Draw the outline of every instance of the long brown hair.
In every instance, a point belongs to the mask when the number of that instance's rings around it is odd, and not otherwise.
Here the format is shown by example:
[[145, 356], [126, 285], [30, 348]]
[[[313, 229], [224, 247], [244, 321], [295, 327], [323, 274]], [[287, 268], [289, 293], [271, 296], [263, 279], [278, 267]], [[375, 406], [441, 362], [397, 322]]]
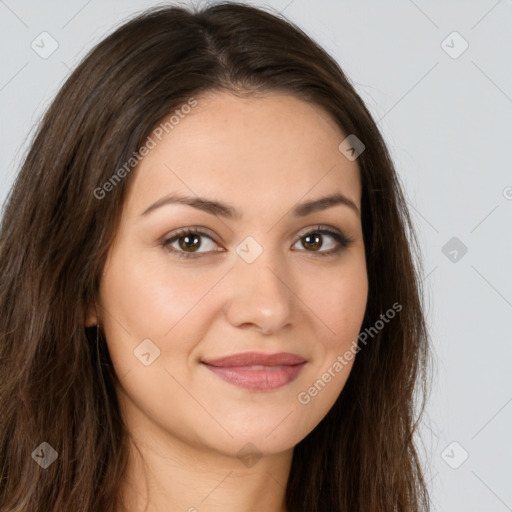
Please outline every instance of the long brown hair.
[[[120, 482], [127, 466], [127, 437], [114, 391], [118, 378], [113, 370], [103, 333], [83, 327], [86, 309], [96, 298], [105, 258], [117, 228], [131, 173], [127, 172], [102, 200], [96, 192], [136, 154], [160, 121], [191, 98], [210, 91], [228, 91], [235, 94], [281, 92], [323, 107], [345, 134], [353, 134], [366, 145], [358, 160], [362, 184], [361, 212], [369, 283], [368, 301], [362, 328], [373, 336], [359, 352], [345, 386], [331, 410], [307, 437], [295, 446], [286, 499], [289, 512], [413, 512], [429, 510], [429, 496], [414, 437], [428, 394], [429, 340], [422, 303], [421, 258], [405, 198], [383, 138], [365, 105], [337, 63], [299, 28], [276, 14], [245, 5], [228, 2], [201, 9], [170, 6], [149, 9], [125, 23], [93, 48], [67, 80], [43, 118], [6, 202], [0, 232], [0, 401], [2, 408], [0, 431], [0, 510], [5, 511], [115, 511]], [[396, 302], [402, 309], [383, 329], [375, 329], [376, 320]], [[35, 457], [50, 457], [51, 451], [46, 443], [59, 455], [56, 461], [44, 469]]]

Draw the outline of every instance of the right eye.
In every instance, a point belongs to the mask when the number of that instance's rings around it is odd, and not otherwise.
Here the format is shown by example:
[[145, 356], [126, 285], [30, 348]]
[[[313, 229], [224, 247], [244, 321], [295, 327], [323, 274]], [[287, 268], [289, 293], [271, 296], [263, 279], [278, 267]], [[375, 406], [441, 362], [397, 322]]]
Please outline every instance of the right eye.
[[162, 246], [171, 252], [175, 252], [178, 257], [187, 258], [196, 258], [205, 253], [212, 252], [219, 252], [219, 250], [212, 249], [208, 249], [208, 244], [206, 244], [206, 250], [200, 251], [198, 250], [204, 247], [203, 239], [205, 238], [209, 240], [212, 244], [216, 245], [211, 236], [207, 233], [199, 229], [187, 228], [183, 228], [172, 234], [172, 236], [168, 237], [162, 242]]

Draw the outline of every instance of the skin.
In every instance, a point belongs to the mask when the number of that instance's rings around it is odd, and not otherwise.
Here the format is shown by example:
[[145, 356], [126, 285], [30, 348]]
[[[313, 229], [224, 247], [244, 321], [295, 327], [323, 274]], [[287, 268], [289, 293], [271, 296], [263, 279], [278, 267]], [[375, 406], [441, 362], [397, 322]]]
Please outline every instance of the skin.
[[[333, 405], [344, 386], [353, 364], [353, 359], [305, 405], [296, 397], [311, 387], [358, 338], [367, 301], [368, 286], [360, 210], [361, 185], [357, 161], [349, 161], [337, 148], [346, 135], [322, 109], [292, 97], [273, 93], [246, 99], [219, 92], [196, 98], [199, 104], [154, 147], [133, 173], [118, 232], [111, 247], [102, 276], [98, 310], [91, 304], [85, 325], [101, 324], [121, 387], [117, 390], [122, 415], [133, 441], [129, 466], [121, 494], [125, 505], [118, 510], [157, 512], [170, 511], [285, 511], [285, 492], [294, 446], [315, 428]], [[308, 360], [297, 379], [273, 391], [251, 391], [226, 382], [207, 369], [200, 361], [247, 351], [296, 353]], [[238, 221], [213, 215], [188, 205], [172, 204], [158, 208], [144, 216], [142, 212], [163, 196], [174, 192], [213, 199], [235, 206], [244, 215]], [[200, 254], [200, 258], [184, 260], [162, 243], [180, 228], [196, 226], [208, 229], [212, 238], [201, 236], [201, 246], [188, 250]], [[290, 212], [297, 204], [336, 192], [342, 193], [354, 202], [359, 212], [340, 204], [296, 219]], [[321, 256], [339, 244], [328, 234], [318, 246], [304, 245], [304, 234], [314, 232], [318, 223], [339, 230], [353, 241], [337, 254]], [[252, 263], [247, 263], [235, 250], [248, 235], [254, 238], [264, 250]], [[133, 353], [144, 339], [151, 339], [161, 354], [147, 367]], [[236, 455], [249, 442], [258, 449], [258, 456], [251, 466]], [[183, 237], [170, 243], [176, 251], [187, 252]]]

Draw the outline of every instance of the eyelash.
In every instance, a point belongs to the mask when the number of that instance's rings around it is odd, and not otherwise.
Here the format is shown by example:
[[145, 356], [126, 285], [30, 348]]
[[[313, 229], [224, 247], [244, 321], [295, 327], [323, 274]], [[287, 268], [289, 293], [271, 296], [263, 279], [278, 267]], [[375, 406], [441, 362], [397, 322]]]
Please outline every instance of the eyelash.
[[[188, 253], [168, 246], [175, 241], [184, 236], [197, 235], [204, 236], [216, 243], [210, 234], [199, 228], [190, 227], [188, 228], [183, 228], [174, 233], [172, 237], [167, 238], [160, 244], [170, 252], [174, 253], [177, 257], [185, 259], [195, 259], [211, 253], [212, 251], [197, 253]], [[310, 252], [317, 256], [324, 257], [337, 255], [344, 249], [351, 245], [353, 239], [330, 229], [325, 226], [319, 225], [304, 234], [296, 241], [300, 241], [301, 239], [313, 234], [326, 234], [332, 237], [338, 244], [337, 248], [326, 251], [309, 251], [305, 250], [299, 252]]]

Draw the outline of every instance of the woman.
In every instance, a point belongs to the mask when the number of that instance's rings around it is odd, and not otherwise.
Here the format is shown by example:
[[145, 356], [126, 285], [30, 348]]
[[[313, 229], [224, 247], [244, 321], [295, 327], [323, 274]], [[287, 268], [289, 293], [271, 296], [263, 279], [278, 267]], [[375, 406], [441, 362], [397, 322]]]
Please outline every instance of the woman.
[[406, 203], [385, 143], [364, 104], [334, 60], [292, 23], [254, 7], [225, 3], [195, 11], [174, 7], [153, 8], [130, 20], [94, 48], [65, 83], [44, 118], [7, 201], [1, 228], [1, 399], [3, 408], [0, 443], [2, 466], [1, 511], [143, 511], [170, 510], [353, 511], [407, 512], [429, 510], [428, 494], [413, 437], [417, 425], [415, 391], [427, 392], [428, 338], [421, 301], [421, 282], [411, 249], [416, 242]]

